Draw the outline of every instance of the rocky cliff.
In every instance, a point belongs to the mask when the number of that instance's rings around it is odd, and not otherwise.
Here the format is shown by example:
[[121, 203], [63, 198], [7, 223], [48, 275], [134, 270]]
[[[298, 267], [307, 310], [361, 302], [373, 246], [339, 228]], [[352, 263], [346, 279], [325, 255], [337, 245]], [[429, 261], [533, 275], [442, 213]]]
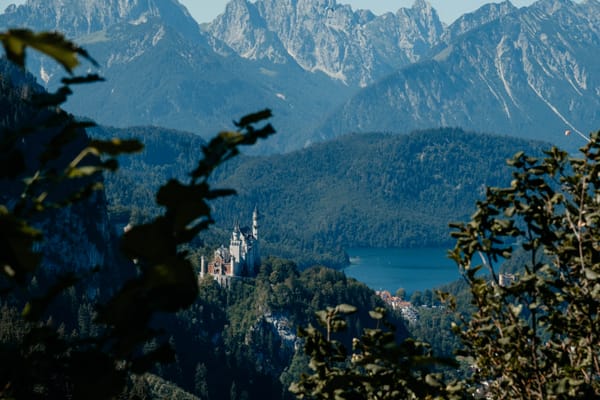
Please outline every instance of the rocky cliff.
[[233, 0], [228, 5], [225, 12], [212, 22], [207, 29], [209, 33], [227, 44], [243, 58], [264, 59], [276, 63], [287, 63], [292, 59], [306, 71], [321, 71], [334, 79], [340, 80], [349, 85], [365, 86], [376, 81], [388, 73], [424, 57], [439, 40], [444, 29], [435, 10], [425, 0], [417, 0], [411, 8], [401, 8], [397, 12], [376, 16], [367, 10], [352, 10], [351, 6], [339, 4], [334, 0], [260, 0], [252, 3], [246, 0]]
[[495, 132], [523, 137], [543, 139], [570, 148], [579, 147], [583, 142], [562, 135], [567, 130], [585, 134], [600, 127], [600, 69], [595, 56], [600, 50], [600, 3], [596, 1], [577, 3], [567, 0], [541, 0], [529, 7], [506, 13], [500, 17], [463, 34], [443, 48], [433, 58], [404, 68], [359, 93], [331, 116], [320, 131], [322, 137], [331, 137], [350, 131], [404, 131], [435, 126], [458, 126], [484, 132]]
[[[102, 1], [72, 2], [31, 0], [22, 6], [9, 8], [7, 12], [0, 15], [0, 29], [12, 26], [23, 26], [38, 30], [57, 29], [77, 37], [76, 42], [85, 48], [100, 65], [99, 74], [106, 78], [106, 82], [79, 89], [66, 105], [66, 109], [77, 115], [85, 115], [102, 124], [120, 127], [136, 125], [155, 125], [190, 131], [208, 138], [221, 130], [232, 129], [231, 120], [264, 108], [271, 108], [275, 116], [273, 122], [280, 134], [254, 151], [282, 151], [303, 146], [309, 133], [323, 120], [324, 115], [340, 104], [349, 92], [348, 88], [320, 73], [307, 72], [295, 64], [285, 65], [242, 58], [217, 38], [201, 33], [183, 6], [176, 1], [126, 0], [107, 2], [103, 8]], [[60, 67], [44, 58], [31, 57], [27, 64], [46, 88], [55, 89], [63, 76]], [[88, 18], [80, 19], [88, 11]]]
[[40, 30], [59, 30], [72, 39], [101, 30], [120, 22], [138, 23], [150, 17], [161, 17], [178, 26], [188, 34], [193, 34], [200, 29], [187, 10], [176, 0], [27, 0], [25, 4], [17, 6], [13, 5], [9, 6], [2, 17], [2, 25], [34, 28]]

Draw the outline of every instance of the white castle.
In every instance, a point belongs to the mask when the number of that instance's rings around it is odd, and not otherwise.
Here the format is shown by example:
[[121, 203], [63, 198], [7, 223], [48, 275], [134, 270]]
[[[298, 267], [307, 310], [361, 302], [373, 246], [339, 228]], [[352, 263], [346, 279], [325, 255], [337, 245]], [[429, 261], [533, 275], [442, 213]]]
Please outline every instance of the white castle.
[[259, 236], [259, 227], [258, 223], [259, 217], [258, 209], [255, 207], [252, 218], [252, 228], [246, 227], [240, 228], [239, 223], [235, 223], [230, 241], [229, 248], [222, 245], [214, 252], [212, 261], [207, 263], [206, 259], [203, 255], [201, 259], [200, 279], [207, 275], [211, 275], [222, 284], [227, 284], [228, 279], [234, 277], [254, 277], [258, 273], [258, 269], [260, 265]]

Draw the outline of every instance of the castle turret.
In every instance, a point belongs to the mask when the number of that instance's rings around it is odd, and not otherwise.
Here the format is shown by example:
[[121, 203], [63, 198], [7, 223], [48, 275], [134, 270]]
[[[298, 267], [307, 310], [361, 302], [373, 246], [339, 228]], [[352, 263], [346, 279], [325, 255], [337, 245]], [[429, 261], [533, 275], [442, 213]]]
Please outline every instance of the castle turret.
[[201, 257], [200, 276], [200, 278], [203, 278], [207, 273], [207, 267], [206, 258], [203, 254]]
[[260, 257], [259, 236], [259, 221], [258, 223], [260, 217], [257, 205], [255, 207], [253, 213], [253, 217], [252, 234], [254, 239], [252, 251], [252, 264], [251, 270], [253, 275], [256, 274], [261, 263]]
[[238, 221], [236, 221], [232, 234], [232, 238], [230, 242], [229, 250], [231, 257], [231, 267], [229, 273], [231, 275], [237, 276], [240, 272], [240, 265], [243, 259], [243, 249], [241, 237], [242, 236]]
[[258, 236], [258, 229], [259, 227], [258, 222], [259, 218], [259, 214], [257, 206], [255, 206], [255, 208], [253, 212], [253, 216], [252, 233], [255, 240], [258, 241], [259, 237]]

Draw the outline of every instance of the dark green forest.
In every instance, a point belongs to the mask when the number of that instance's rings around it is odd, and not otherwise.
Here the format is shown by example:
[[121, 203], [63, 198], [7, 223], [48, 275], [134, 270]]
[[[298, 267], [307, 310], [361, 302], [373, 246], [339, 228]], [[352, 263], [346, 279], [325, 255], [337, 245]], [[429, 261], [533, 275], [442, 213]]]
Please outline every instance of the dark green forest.
[[[366, 311], [384, 304], [363, 284], [345, 277], [342, 273], [318, 267], [299, 272], [293, 263], [278, 259], [265, 259], [257, 279], [234, 281], [230, 288], [222, 287], [209, 277], [200, 282], [199, 298], [188, 308], [173, 315], [160, 316], [153, 324], [155, 328], [168, 332], [168, 341], [177, 354], [174, 361], [167, 364], [157, 364], [140, 379], [132, 379], [119, 399], [152, 398], [157, 395], [151, 383], [162, 377], [161, 395], [157, 397], [184, 398], [186, 392], [203, 399], [233, 398], [237, 399], [292, 398], [286, 388], [307, 369], [307, 362], [296, 334], [297, 327], [316, 323], [314, 313], [326, 307], [342, 303], [354, 303], [363, 311], [352, 318], [350, 329], [343, 338], [347, 346], [351, 346], [351, 339], [366, 327], [374, 327], [374, 322]], [[50, 325], [60, 320], [59, 333], [70, 339], [91, 339], [103, 328], [94, 322], [98, 315], [95, 296], [90, 298], [89, 281], [72, 289], [55, 301], [45, 323]], [[18, 345], [31, 327], [21, 319], [17, 302], [2, 302], [0, 313], [0, 343]], [[408, 332], [397, 315], [393, 320], [398, 326], [398, 340], [407, 337]], [[150, 341], [143, 347], [146, 352], [157, 349], [158, 341]], [[52, 278], [41, 275], [32, 283], [33, 287]], [[119, 276], [104, 272], [106, 280], [119, 281]]]
[[[214, 213], [218, 222], [210, 237], [202, 237], [214, 247], [226, 241], [234, 221], [248, 221], [253, 208], [258, 205], [262, 215], [261, 231], [264, 253], [295, 260], [302, 268], [316, 263], [339, 268], [348, 262], [343, 249], [350, 247], [413, 247], [450, 245], [448, 221], [465, 221], [472, 212], [472, 205], [483, 193], [485, 187], [507, 184], [511, 179], [505, 161], [522, 148], [531, 154], [540, 154], [545, 144], [505, 137], [472, 133], [457, 129], [447, 128], [414, 132], [408, 135], [376, 134], [350, 135], [288, 154], [263, 157], [242, 156], [220, 167], [212, 178], [215, 186], [236, 188], [237, 196], [214, 201]], [[144, 153], [122, 158], [120, 170], [106, 178], [107, 194], [112, 215], [124, 224], [141, 220], [157, 212], [152, 193], [166, 179], [183, 176], [194, 162], [195, 154], [186, 150], [200, 145], [203, 141], [194, 135], [157, 128], [135, 128], [123, 129], [95, 128], [91, 134], [101, 138], [115, 136], [141, 139], [146, 145]]]

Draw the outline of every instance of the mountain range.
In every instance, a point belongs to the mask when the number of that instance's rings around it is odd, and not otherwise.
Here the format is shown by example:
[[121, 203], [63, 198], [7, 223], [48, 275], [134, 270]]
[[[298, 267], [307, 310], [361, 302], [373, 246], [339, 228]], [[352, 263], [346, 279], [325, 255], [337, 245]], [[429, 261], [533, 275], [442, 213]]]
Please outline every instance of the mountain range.
[[260, 0], [253, 3], [243, 0], [234, 0], [229, 3], [224, 13], [206, 26], [206, 31], [229, 46], [244, 59], [265, 59], [278, 64], [295, 62], [304, 69], [311, 72], [320, 71], [333, 79], [339, 80], [350, 86], [363, 87], [400, 68], [419, 60], [427, 54], [433, 45], [439, 41], [444, 28], [435, 10], [425, 0], [417, 0], [411, 8], [400, 8], [396, 14], [389, 13], [379, 16], [364, 10], [353, 11], [350, 6], [324, 0]]
[[[230, 120], [265, 107], [273, 108], [277, 117], [273, 120], [282, 134], [266, 145], [270, 150], [304, 146], [303, 138], [323, 120], [305, 117], [317, 115], [319, 111], [339, 104], [350, 92], [349, 88], [323, 74], [309, 73], [297, 66], [283, 66], [243, 59], [225, 45], [201, 31], [198, 25], [178, 2], [161, 0], [104, 2], [99, 0], [77, 1], [49, 1], [31, 0], [20, 6], [8, 8], [0, 17], [0, 29], [8, 27], [26, 27], [36, 30], [58, 30], [64, 32], [87, 50], [100, 63], [100, 74], [106, 78], [106, 83], [80, 88], [72, 97], [66, 107], [71, 112], [93, 118], [98, 122], [109, 126], [156, 125], [191, 131], [209, 136], [229, 126]], [[31, 57], [28, 66], [37, 76], [40, 82], [50, 89], [57, 88], [64, 73], [59, 67], [43, 58]], [[313, 101], [306, 101], [313, 96]]]
[[[542, 0], [520, 9], [507, 2], [486, 5], [445, 27], [434, 10], [425, 0], [416, 0], [414, 6], [378, 16], [366, 10], [354, 10], [333, 0], [231, 0], [224, 13], [210, 23], [199, 26], [177, 0], [78, 1], [28, 0], [24, 5], [8, 7], [0, 17], [0, 29], [17, 26], [41, 30], [60, 30], [87, 49], [100, 65], [100, 73], [108, 82], [79, 89], [67, 106], [70, 111], [110, 126], [154, 125], [189, 131], [207, 137], [229, 126], [228, 121], [265, 107], [273, 109], [278, 136], [253, 150], [262, 153], [285, 152], [350, 132], [384, 131], [404, 134], [415, 129], [449, 126], [549, 141], [571, 149], [578, 147], [582, 142], [563, 138], [565, 129], [585, 134], [599, 126], [600, 69], [594, 61], [600, 42], [600, 6], [598, 1]], [[58, 87], [63, 71], [43, 58], [30, 57], [29, 67], [49, 90]]]
[[[526, 8], [510, 10], [489, 22], [459, 35], [438, 47], [432, 56], [420, 62], [401, 69], [358, 93], [332, 114], [319, 131], [322, 137], [333, 137], [349, 131], [361, 132], [410, 130], [435, 126], [460, 126], [482, 132], [493, 132], [521, 137], [543, 139], [568, 148], [574, 147], [573, 139], [565, 138], [563, 132], [570, 130], [584, 135], [600, 127], [600, 69], [595, 56], [600, 50], [600, 2], [593, 0], [578, 4], [567, 0], [541, 0]], [[472, 15], [469, 20], [478, 20], [477, 15]]]

